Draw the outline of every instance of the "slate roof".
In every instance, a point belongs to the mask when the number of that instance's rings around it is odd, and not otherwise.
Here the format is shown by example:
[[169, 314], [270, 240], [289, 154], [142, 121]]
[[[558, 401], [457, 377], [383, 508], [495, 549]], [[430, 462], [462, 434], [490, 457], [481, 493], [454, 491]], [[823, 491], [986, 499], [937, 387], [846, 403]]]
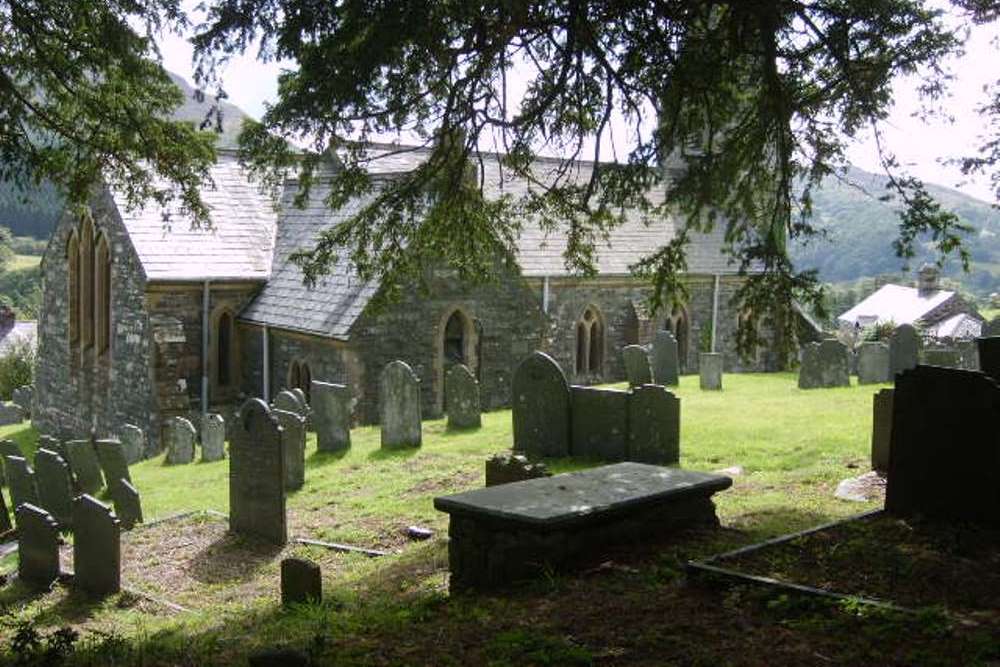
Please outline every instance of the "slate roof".
[[937, 290], [921, 293], [917, 288], [891, 284], [887, 284], [882, 287], [858, 304], [838, 317], [839, 321], [851, 324], [860, 323], [864, 326], [869, 324], [891, 322], [898, 324], [913, 324], [955, 295], [955, 291]]
[[954, 339], [963, 338], [967, 339], [979, 337], [982, 333], [983, 321], [975, 316], [968, 313], [959, 313], [937, 323], [928, 329], [928, 333], [932, 336], [938, 338], [950, 337]]
[[154, 202], [148, 202], [144, 207], [129, 211], [121, 193], [112, 193], [120, 215], [137, 253], [148, 281], [265, 280], [270, 276], [274, 252], [277, 215], [271, 199], [248, 180], [234, 153], [220, 151], [217, 162], [210, 171], [215, 186], [203, 188], [202, 197], [211, 210], [211, 228], [192, 229], [190, 217], [181, 215], [178, 205], [167, 211], [168, 219], [164, 220], [164, 211]]

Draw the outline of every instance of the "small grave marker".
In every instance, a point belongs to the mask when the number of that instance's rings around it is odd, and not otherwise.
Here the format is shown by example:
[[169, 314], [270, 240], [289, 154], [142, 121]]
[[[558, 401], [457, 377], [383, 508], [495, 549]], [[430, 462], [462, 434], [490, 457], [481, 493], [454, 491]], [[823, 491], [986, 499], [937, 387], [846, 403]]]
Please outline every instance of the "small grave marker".
[[701, 390], [722, 390], [723, 362], [723, 355], [720, 353], [699, 353], [699, 364], [700, 386]]
[[176, 416], [168, 419], [166, 423], [166, 439], [168, 450], [165, 463], [169, 465], [191, 463], [194, 459], [194, 445], [196, 437], [196, 430], [188, 419]]
[[282, 429], [281, 437], [285, 463], [285, 490], [295, 490], [300, 488], [304, 485], [305, 465], [305, 442], [306, 438], [305, 419], [297, 413], [277, 409], [273, 409], [271, 413], [277, 420]]
[[109, 489], [116, 515], [121, 523], [123, 529], [128, 530], [132, 529], [136, 523], [143, 523], [143, 518], [140, 495], [133, 485], [127, 480], [119, 480]]
[[914, 327], [908, 324], [902, 324], [895, 329], [890, 338], [890, 372], [893, 379], [898, 374], [906, 370], [916, 367], [918, 361], [920, 345], [919, 335]]
[[455, 429], [481, 428], [480, 397], [479, 383], [468, 367], [463, 364], [455, 364], [449, 367], [445, 375], [445, 403], [448, 427]]
[[127, 462], [131, 465], [141, 460], [145, 456], [146, 446], [146, 440], [144, 432], [137, 426], [130, 424], [125, 424], [122, 428], [120, 438], [124, 448]]
[[56, 520], [47, 512], [41, 508], [31, 504], [24, 504], [16, 509], [16, 520], [18, 528], [18, 578], [34, 589], [47, 589], [56, 581], [60, 573], [59, 558], [59, 529]]
[[286, 558], [281, 561], [281, 592], [282, 604], [286, 606], [293, 604], [318, 603], [322, 600], [322, 577], [319, 565], [309, 560], [301, 558]]
[[225, 421], [221, 414], [210, 413], [203, 415], [201, 423], [201, 461], [210, 462], [221, 460], [225, 457], [225, 438], [226, 432]]
[[4, 462], [12, 504], [15, 510], [22, 504], [28, 504], [39, 506], [38, 494], [35, 476], [27, 460], [21, 456], [5, 456]]
[[544, 464], [540, 462], [532, 463], [525, 456], [517, 454], [510, 455], [498, 454], [485, 461], [485, 486], [489, 487], [543, 477], [551, 476]]
[[73, 581], [74, 586], [89, 594], [101, 596], [118, 592], [121, 587], [121, 573], [120, 522], [109, 508], [90, 495], [84, 494], [74, 499], [73, 512], [74, 535], [73, 550], [74, 576]]

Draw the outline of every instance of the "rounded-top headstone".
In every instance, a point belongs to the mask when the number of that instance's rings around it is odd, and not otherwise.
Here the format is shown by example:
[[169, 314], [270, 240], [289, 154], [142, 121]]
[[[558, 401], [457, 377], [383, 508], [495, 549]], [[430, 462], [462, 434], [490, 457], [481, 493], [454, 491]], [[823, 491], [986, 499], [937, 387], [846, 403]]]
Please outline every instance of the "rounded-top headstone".
[[555, 360], [544, 352], [536, 351], [521, 362], [514, 374], [512, 384], [513, 402], [512, 417], [515, 449], [533, 457], [564, 457], [570, 454], [570, 388], [565, 375]]
[[899, 373], [916, 367], [918, 363], [920, 344], [919, 334], [911, 324], [902, 324], [895, 329], [890, 338], [890, 372], [893, 379]]
[[291, 390], [285, 389], [278, 393], [275, 397], [273, 403], [273, 408], [276, 409], [291, 412], [302, 415], [304, 412], [304, 405], [297, 394]]
[[167, 420], [167, 442], [168, 450], [166, 464], [184, 464], [191, 463], [194, 458], [194, 445], [196, 438], [196, 432], [195, 428], [188, 419], [176, 416]]
[[287, 524], [285, 486], [285, 462], [282, 441], [282, 429], [265, 402], [257, 398], [251, 398], [243, 404], [232, 428], [229, 457], [230, 529], [235, 533], [253, 536], [275, 544], [287, 544]]
[[453, 364], [447, 371], [445, 375], [445, 403], [448, 427], [460, 429], [477, 428], [481, 426], [480, 394], [478, 382], [468, 367], [463, 364]]
[[124, 447], [127, 461], [130, 465], [139, 462], [145, 456], [146, 444], [146, 439], [143, 430], [132, 424], [125, 424], [122, 428], [120, 435], [120, 439]]
[[381, 374], [380, 389], [381, 431], [381, 447], [386, 448], [420, 446], [422, 439], [421, 427], [420, 382], [410, 366], [401, 360], [396, 360], [386, 365]]
[[202, 461], [209, 462], [221, 460], [225, 457], [225, 421], [221, 414], [213, 413], [208, 413], [202, 416], [201, 431]]
[[654, 384], [666, 386], [675, 386], [679, 384], [679, 361], [678, 344], [673, 334], [666, 330], [661, 330], [656, 333], [653, 343], [652, 366]]
[[317, 448], [319, 452], [334, 452], [349, 449], [351, 445], [350, 432], [351, 415], [354, 400], [347, 386], [313, 380], [311, 394], [314, 412], [313, 418], [317, 436]]

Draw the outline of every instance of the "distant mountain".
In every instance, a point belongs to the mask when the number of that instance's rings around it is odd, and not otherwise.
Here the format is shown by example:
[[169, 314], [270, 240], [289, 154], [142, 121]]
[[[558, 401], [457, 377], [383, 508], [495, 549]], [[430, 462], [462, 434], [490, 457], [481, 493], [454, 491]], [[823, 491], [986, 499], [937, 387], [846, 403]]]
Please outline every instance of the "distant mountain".
[[218, 134], [217, 147], [224, 148], [236, 148], [238, 135], [241, 129], [243, 120], [249, 117], [245, 112], [235, 105], [224, 100], [216, 100], [213, 95], [205, 94], [201, 101], [196, 100], [196, 90], [182, 77], [169, 71], [168, 73], [174, 83], [181, 89], [185, 96], [185, 102], [173, 113], [174, 119], [188, 121], [194, 123], [196, 127], [201, 127], [207, 118], [209, 123], [204, 129], [214, 131], [218, 129], [216, 122], [215, 107], [219, 110], [221, 118], [221, 133]]
[[[825, 180], [822, 188], [814, 193], [814, 226], [825, 232], [825, 237], [815, 239], [807, 246], [796, 246], [791, 251], [797, 267], [818, 269], [822, 280], [832, 282], [854, 281], [859, 278], [901, 272], [904, 261], [895, 256], [891, 244], [898, 234], [898, 203], [878, 201], [878, 197], [887, 193], [885, 177], [852, 167], [844, 180], [831, 177]], [[969, 291], [982, 294], [1000, 290], [1000, 210], [987, 203], [946, 187], [928, 184], [928, 190], [945, 208], [954, 212], [975, 230], [965, 240], [973, 258], [969, 274], [962, 274], [957, 261], [950, 261], [943, 272], [958, 281]], [[934, 259], [933, 247], [925, 241], [922, 251], [910, 263], [910, 269], [915, 270], [922, 262]]]

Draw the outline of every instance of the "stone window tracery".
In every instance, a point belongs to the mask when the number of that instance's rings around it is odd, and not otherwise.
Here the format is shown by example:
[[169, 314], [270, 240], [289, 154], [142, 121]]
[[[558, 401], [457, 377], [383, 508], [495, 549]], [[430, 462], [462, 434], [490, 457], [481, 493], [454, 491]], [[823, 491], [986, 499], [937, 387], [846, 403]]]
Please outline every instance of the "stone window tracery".
[[90, 347], [94, 342], [94, 228], [93, 223], [89, 218], [85, 218], [81, 225], [80, 243], [79, 250], [80, 258], [79, 263], [80, 279], [79, 283], [80, 321], [81, 330], [80, 340], [83, 347]]
[[111, 274], [110, 251], [106, 236], [101, 234], [96, 245], [94, 273], [95, 295], [95, 345], [98, 355], [107, 352], [110, 346], [111, 296], [110, 286]]
[[599, 375], [603, 372], [605, 337], [603, 318], [594, 306], [588, 306], [577, 323], [576, 330], [577, 343], [576, 348], [576, 371], [578, 375]]
[[80, 333], [80, 256], [79, 239], [75, 229], [70, 237], [67, 247], [68, 276], [67, 281], [68, 295], [68, 340], [73, 345], [79, 341]]

